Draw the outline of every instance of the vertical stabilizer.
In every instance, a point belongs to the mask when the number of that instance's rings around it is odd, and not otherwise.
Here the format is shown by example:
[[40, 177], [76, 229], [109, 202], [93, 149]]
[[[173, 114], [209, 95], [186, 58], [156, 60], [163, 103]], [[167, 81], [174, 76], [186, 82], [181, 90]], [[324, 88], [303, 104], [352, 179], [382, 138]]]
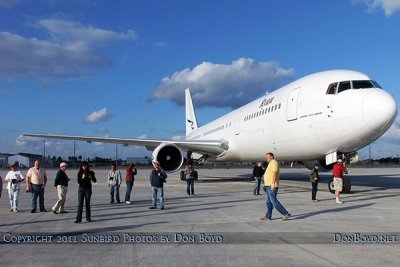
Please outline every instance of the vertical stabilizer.
[[189, 87], [186, 89], [185, 90], [185, 96], [186, 116], [186, 135], [187, 137], [190, 133], [198, 128], [198, 126], [194, 110], [191, 96]]

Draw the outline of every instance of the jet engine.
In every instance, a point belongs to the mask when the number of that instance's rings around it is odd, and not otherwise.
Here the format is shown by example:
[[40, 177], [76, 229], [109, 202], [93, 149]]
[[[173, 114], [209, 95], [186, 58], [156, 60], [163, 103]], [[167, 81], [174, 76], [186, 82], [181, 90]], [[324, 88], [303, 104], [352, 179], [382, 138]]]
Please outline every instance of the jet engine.
[[168, 172], [174, 172], [176, 171], [182, 166], [184, 159], [182, 152], [182, 150], [176, 145], [172, 143], [161, 143], [160, 145], [155, 148], [152, 154], [152, 158], [156, 160], [160, 163], [161, 168]]

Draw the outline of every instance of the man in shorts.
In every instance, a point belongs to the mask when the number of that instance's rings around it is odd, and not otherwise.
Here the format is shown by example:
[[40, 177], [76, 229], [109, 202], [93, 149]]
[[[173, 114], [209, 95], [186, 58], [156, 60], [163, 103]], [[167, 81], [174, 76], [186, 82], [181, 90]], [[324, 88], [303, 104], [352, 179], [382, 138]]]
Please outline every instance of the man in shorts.
[[343, 173], [347, 173], [348, 170], [347, 169], [343, 164], [343, 160], [342, 159], [338, 159], [337, 163], [334, 165], [333, 170], [334, 190], [335, 188], [336, 203], [339, 204], [343, 204], [344, 202], [340, 200], [340, 194], [343, 190]]

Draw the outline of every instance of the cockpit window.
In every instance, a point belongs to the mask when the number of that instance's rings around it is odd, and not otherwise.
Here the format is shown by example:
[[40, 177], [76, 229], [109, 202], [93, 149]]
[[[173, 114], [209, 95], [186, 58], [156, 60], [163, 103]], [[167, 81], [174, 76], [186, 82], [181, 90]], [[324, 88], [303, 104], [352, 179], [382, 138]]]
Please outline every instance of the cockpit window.
[[329, 85], [327, 92], [327, 94], [336, 94], [337, 83], [333, 83]]
[[353, 89], [372, 88], [375, 88], [376, 86], [371, 82], [373, 81], [367, 80], [359, 80], [357, 81], [352, 81], [353, 85]]
[[382, 87], [375, 81], [370, 81], [374, 84], [375, 88], [381, 88], [382, 90]]
[[346, 90], [351, 89], [351, 85], [350, 81], [346, 81], [344, 82], [340, 82], [339, 84], [338, 93], [340, 93]]
[[357, 89], [378, 88], [382, 88], [376, 81], [368, 80], [355, 80], [351, 81], [343, 81], [330, 84], [326, 93], [327, 94], [337, 94], [350, 89]]

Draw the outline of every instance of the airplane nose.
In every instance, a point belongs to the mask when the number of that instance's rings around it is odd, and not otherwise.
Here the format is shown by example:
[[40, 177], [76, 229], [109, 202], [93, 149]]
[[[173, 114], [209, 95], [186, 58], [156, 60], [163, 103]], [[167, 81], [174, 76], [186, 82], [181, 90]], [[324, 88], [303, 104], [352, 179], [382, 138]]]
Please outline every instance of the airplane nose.
[[366, 95], [363, 101], [363, 115], [365, 123], [371, 128], [377, 130], [381, 130], [385, 128], [389, 128], [394, 120], [397, 113], [397, 105], [395, 100], [390, 94], [385, 91], [381, 90], [376, 90]]

